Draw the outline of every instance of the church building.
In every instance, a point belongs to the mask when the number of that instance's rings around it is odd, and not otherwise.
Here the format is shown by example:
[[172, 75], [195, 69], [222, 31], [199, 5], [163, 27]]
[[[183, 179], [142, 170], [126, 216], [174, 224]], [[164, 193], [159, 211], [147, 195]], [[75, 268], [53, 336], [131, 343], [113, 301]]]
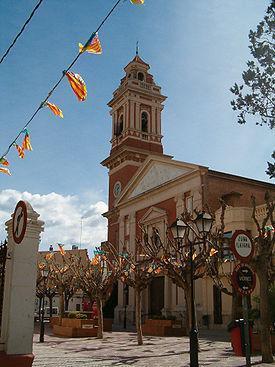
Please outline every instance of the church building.
[[[275, 192], [274, 185], [209, 169], [208, 167], [176, 160], [172, 156], [163, 153], [161, 116], [166, 98], [162, 93], [161, 87], [157, 85], [147, 63], [143, 61], [137, 53], [131, 62], [124, 68], [125, 74], [108, 105], [111, 109], [112, 123], [111, 149], [109, 155], [101, 164], [109, 169], [109, 193], [108, 212], [103, 214], [108, 220], [108, 240], [120, 250], [125, 246], [135, 254], [136, 238], [140, 233], [140, 225], [145, 226], [149, 232], [153, 226], [157, 228], [161, 236], [165, 236], [166, 230], [186, 208], [191, 211], [195, 209], [202, 210], [207, 204], [214, 213], [220, 206], [219, 199], [222, 197], [228, 205], [229, 213], [226, 217], [226, 230], [229, 235], [236, 229], [250, 230], [254, 234], [256, 229], [251, 218], [251, 195], [253, 194], [259, 204], [264, 204], [264, 194], [267, 190]], [[167, 276], [160, 276], [155, 278], [143, 293], [142, 312], [145, 317], [161, 314], [182, 317], [185, 311], [184, 293]], [[230, 320], [231, 306], [231, 298], [218, 290], [210, 279], [200, 279], [195, 282], [196, 294], [196, 307], [199, 326], [207, 317], [210, 326], [225, 325]], [[118, 283], [118, 303], [115, 309], [115, 324], [123, 324], [124, 311], [127, 310], [127, 324], [134, 323], [134, 292], [131, 287], [126, 297], [123, 291], [123, 284]]]

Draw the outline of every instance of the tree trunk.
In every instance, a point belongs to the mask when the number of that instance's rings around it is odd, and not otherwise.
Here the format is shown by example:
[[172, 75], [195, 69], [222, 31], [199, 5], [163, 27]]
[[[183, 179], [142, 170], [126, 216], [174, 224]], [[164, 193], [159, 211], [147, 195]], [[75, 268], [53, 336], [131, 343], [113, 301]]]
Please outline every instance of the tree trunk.
[[69, 302], [70, 298], [65, 296], [65, 311], [68, 311], [69, 306]]
[[141, 324], [141, 290], [138, 288], [136, 288], [135, 291], [135, 301], [136, 325], [137, 337], [138, 345], [142, 345], [143, 344], [143, 340]]
[[52, 316], [53, 302], [53, 297], [51, 296], [47, 298], [49, 299], [49, 301], [50, 315], [51, 318]]
[[39, 310], [38, 314], [39, 322], [41, 321], [41, 312], [42, 298], [44, 297], [39, 297]]
[[[64, 304], [64, 294], [63, 290], [59, 292], [59, 297], [60, 313], [60, 318], [64, 318], [65, 313]], [[61, 319], [60, 322], [61, 324]]]
[[272, 349], [271, 340], [271, 334], [270, 330], [271, 328], [270, 311], [268, 295], [269, 282], [268, 281], [268, 268], [266, 265], [258, 267], [258, 274], [260, 286], [260, 320], [261, 340], [262, 362], [265, 363], [272, 363], [273, 361]]
[[96, 299], [97, 308], [98, 312], [98, 327], [97, 338], [102, 339], [103, 339], [103, 313], [102, 300], [100, 299]]

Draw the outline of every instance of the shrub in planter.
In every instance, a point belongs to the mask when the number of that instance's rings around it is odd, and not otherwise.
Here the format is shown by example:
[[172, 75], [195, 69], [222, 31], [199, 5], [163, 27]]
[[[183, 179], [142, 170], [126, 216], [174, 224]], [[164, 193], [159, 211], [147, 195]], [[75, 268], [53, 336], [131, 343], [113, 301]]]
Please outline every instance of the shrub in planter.
[[76, 318], [77, 312], [69, 312], [68, 314], [68, 318]]
[[78, 313], [76, 316], [77, 319], [84, 319], [82, 320], [86, 319], [85, 320], [87, 319], [87, 315], [86, 314]]
[[68, 314], [68, 318], [75, 319], [73, 318], [80, 319], [87, 319], [87, 315], [85, 314], [83, 314], [79, 312], [69, 312]]

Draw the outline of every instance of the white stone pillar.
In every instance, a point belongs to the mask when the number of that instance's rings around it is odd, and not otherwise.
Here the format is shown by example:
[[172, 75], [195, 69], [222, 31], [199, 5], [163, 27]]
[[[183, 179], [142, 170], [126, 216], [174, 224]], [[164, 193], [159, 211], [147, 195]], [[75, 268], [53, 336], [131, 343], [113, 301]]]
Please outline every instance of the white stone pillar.
[[141, 131], [141, 125], [140, 110], [140, 103], [138, 102], [136, 102], [136, 112], [135, 110], [136, 116], [136, 130]]
[[37, 271], [37, 257], [40, 238], [40, 234], [43, 230], [44, 221], [38, 220], [39, 214], [35, 212], [29, 203], [25, 201], [27, 208], [27, 225], [25, 235], [21, 243], [17, 244], [14, 242], [12, 232], [12, 218], [6, 222], [6, 229], [8, 233], [8, 243], [5, 280], [3, 306], [2, 323], [1, 340], [4, 345], [4, 350], [7, 355], [14, 354], [32, 354], [34, 319], [35, 298]]
[[151, 132], [155, 134], [157, 133], [156, 128], [156, 109], [157, 108], [153, 107], [151, 109]]
[[134, 110], [134, 103], [131, 99], [129, 102], [130, 110], [130, 128], [133, 129], [134, 127], [134, 117], [135, 119], [134, 115], [135, 111]]

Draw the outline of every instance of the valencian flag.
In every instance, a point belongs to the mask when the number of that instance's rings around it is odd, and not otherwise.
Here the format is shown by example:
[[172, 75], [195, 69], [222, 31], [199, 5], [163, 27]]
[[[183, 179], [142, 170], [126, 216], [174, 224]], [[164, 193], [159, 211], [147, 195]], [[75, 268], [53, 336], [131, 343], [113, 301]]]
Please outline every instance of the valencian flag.
[[219, 251], [215, 250], [217, 249], [211, 248], [210, 252], [210, 256], [216, 255], [215, 254]]
[[47, 260], [51, 260], [54, 256], [54, 254], [52, 253], [48, 253], [48, 255], [47, 253], [45, 257], [46, 259]]
[[0, 164], [2, 164], [4, 166], [9, 166], [9, 163], [5, 157], [1, 157], [0, 160]]
[[0, 167], [0, 172], [8, 175], [11, 176], [11, 174], [8, 168]]
[[100, 41], [97, 32], [94, 37], [93, 37], [91, 41], [86, 47], [79, 43], [79, 52], [82, 53], [86, 51], [89, 53], [98, 54], [102, 54], [102, 49]]
[[26, 128], [23, 132], [25, 133], [25, 135], [22, 145], [22, 149], [31, 151], [33, 150], [30, 142], [30, 136], [27, 129]]
[[17, 149], [19, 157], [23, 159], [25, 157], [25, 153], [23, 148], [17, 144], [15, 144], [15, 148]]
[[75, 74], [71, 72], [66, 72], [66, 75], [71, 86], [71, 87], [73, 90], [79, 101], [83, 101], [86, 99], [87, 95], [87, 91], [85, 83], [81, 76], [79, 74]]
[[65, 254], [65, 250], [63, 249], [64, 245], [58, 244], [59, 250], [62, 256], [66, 255]]
[[144, 0], [130, 0], [132, 4], [134, 4], [139, 5], [144, 4]]
[[52, 112], [56, 115], [62, 118], [63, 118], [63, 114], [62, 110], [58, 108], [55, 104], [49, 103], [51, 102], [46, 101], [45, 104], [48, 108], [49, 107]]
[[99, 257], [100, 256], [96, 255], [95, 256], [91, 261], [91, 265], [95, 266], [99, 265]]

